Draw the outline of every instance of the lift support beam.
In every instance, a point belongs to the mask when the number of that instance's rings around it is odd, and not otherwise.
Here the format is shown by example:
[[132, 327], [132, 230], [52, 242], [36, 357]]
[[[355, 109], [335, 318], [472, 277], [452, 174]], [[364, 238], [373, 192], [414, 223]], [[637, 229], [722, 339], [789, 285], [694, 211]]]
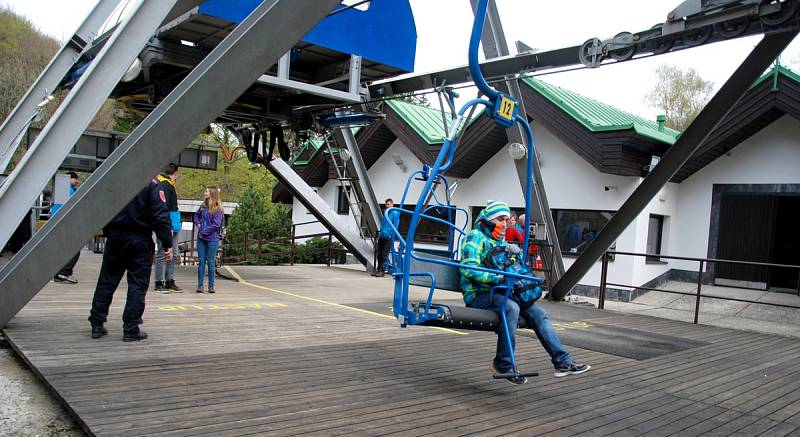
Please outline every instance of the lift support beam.
[[[61, 106], [29, 148], [21, 161], [0, 188], [0, 223], [17, 223], [28, 211], [93, 118], [127, 69], [174, 5], [176, 0], [142, 3], [132, 13], [130, 17], [122, 22], [67, 96]], [[0, 227], [0, 246], [4, 246], [15, 230], [12, 226]]]
[[[590, 38], [584, 44], [547, 51], [523, 53], [511, 56], [503, 56], [487, 60], [480, 64], [484, 77], [489, 81], [510, 75], [559, 69], [583, 65], [589, 68], [599, 67], [605, 60], [620, 62], [651, 54], [658, 55], [731, 39], [772, 32], [796, 25], [798, 9], [795, 2], [760, 2], [756, 0], [716, 0], [708, 3], [695, 0], [687, 0], [685, 9], [696, 14], [688, 17], [676, 16], [674, 11], [666, 17], [668, 24], [632, 34], [624, 32], [611, 39]], [[468, 65], [440, 71], [399, 77], [373, 82], [368, 88], [371, 98], [378, 98], [471, 82]]]
[[373, 248], [365, 242], [363, 238], [349, 226], [333, 211], [328, 203], [323, 199], [283, 160], [275, 159], [266, 164], [267, 168], [273, 173], [280, 182], [284, 184], [295, 197], [346, 247], [351, 251], [368, 270], [372, 270]]
[[766, 35], [752, 51], [669, 150], [664, 155], [656, 166], [642, 182], [591, 242], [562, 278], [553, 287], [552, 298], [557, 301], [564, 298], [619, 236], [641, 212], [658, 192], [677, 172], [697, 150], [725, 116], [756, 80], [795, 37], [799, 33], [797, 29]]
[[[60, 212], [46, 224], [0, 272], [0, 327], [4, 327], [19, 310], [23, 308], [82, 245], [133, 198], [163, 166], [165, 161], [174, 156], [245, 91], [338, 4], [340, 0], [265, 0], [179, 84], [132, 133], [62, 208]], [[266, 34], [272, 35], [267, 43], [263, 40]]]
[[69, 40], [45, 68], [31, 87], [0, 127], [0, 173], [4, 172], [8, 165], [25, 130], [36, 115], [39, 104], [53, 92], [95, 35], [105, 21], [121, 0], [101, 0], [95, 7]]

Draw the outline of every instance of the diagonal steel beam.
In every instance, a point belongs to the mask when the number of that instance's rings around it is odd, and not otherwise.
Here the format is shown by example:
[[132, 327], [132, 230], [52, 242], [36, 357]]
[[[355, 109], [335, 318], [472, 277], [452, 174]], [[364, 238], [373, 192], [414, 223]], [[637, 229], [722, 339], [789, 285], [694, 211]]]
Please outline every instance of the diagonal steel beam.
[[557, 301], [563, 299], [619, 236], [641, 212], [658, 192], [675, 174], [704, 142], [709, 135], [754, 82], [797, 35], [798, 29], [766, 35], [752, 51], [659, 162], [655, 168], [641, 183], [560, 280], [553, 287], [553, 299]]
[[362, 157], [356, 140], [350, 128], [343, 128], [339, 129], [333, 129], [333, 134], [338, 147], [345, 147], [349, 154], [350, 159], [345, 162], [348, 175], [355, 176], [355, 180], [351, 181], [361, 208], [363, 212], [362, 217], [366, 218], [367, 226], [372, 236], [378, 235], [381, 221], [381, 209], [368, 175], [367, 169]]
[[95, 36], [97, 32], [121, 0], [100, 0], [70, 39], [59, 51], [39, 76], [21, 100], [0, 127], [0, 173], [4, 172], [11, 160], [24, 130], [30, 123], [37, 113], [37, 106], [48, 96], [53, 93], [58, 85], [78, 58]]
[[[0, 188], [0, 223], [18, 223], [33, 203], [105, 101], [117, 83], [171, 9], [176, 0], [142, 1], [128, 18], [121, 23], [73, 88], [65, 100], [30, 147], [19, 164]], [[0, 246], [5, 245], [14, 230], [11, 226], [0, 227]]]
[[369, 269], [371, 269], [374, 255], [374, 251], [357, 232], [353, 231], [351, 227], [334, 212], [326, 201], [319, 196], [284, 160], [276, 159], [269, 162], [266, 166], [309, 211], [345, 246]]
[[103, 226], [139, 192], [167, 161], [175, 156], [252, 84], [338, 4], [340, 0], [265, 0], [180, 83], [130, 135], [62, 208], [0, 272], [0, 327], [4, 326], [48, 281], [52, 276], [97, 230]]

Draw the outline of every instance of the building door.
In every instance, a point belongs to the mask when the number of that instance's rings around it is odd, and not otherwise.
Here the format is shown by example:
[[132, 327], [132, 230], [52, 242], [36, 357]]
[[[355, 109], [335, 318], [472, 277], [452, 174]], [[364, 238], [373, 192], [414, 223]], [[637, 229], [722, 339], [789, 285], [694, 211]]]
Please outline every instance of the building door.
[[[769, 263], [772, 258], [772, 246], [774, 231], [777, 195], [753, 195], [723, 194], [720, 203], [719, 228], [716, 259], [749, 261]], [[747, 266], [720, 263], [715, 266], [715, 284], [762, 289], [766, 289], [769, 282], [769, 267]]]
[[[800, 265], [800, 227], [797, 220], [800, 216], [800, 196], [778, 196], [776, 200], [776, 210], [772, 254], [770, 262], [775, 264]], [[793, 290], [797, 289], [800, 269], [778, 268], [771, 268], [769, 283], [770, 287], [788, 288]]]

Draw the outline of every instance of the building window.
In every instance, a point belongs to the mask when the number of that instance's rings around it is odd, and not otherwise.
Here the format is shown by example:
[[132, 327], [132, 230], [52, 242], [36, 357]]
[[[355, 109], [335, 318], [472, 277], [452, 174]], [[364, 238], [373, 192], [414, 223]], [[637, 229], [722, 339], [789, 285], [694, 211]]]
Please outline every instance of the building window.
[[[609, 221], [615, 213], [614, 211], [574, 210], [560, 210], [552, 209], [552, 213], [558, 238], [562, 253], [566, 255], [577, 255], [581, 254], [600, 231]], [[613, 250], [615, 245], [610, 248]]]
[[[446, 224], [422, 218], [417, 227], [415, 234], [415, 242], [446, 244], [448, 243], [450, 227]], [[455, 211], [442, 207], [443, 208], [436, 207], [427, 211], [426, 215], [454, 223], [455, 219]], [[398, 227], [401, 235], [405, 236], [407, 235], [409, 223], [412, 215], [408, 213], [401, 213]], [[402, 209], [413, 211], [417, 205], [412, 204], [402, 205]], [[385, 210], [385, 206], [382, 206], [382, 215]]]
[[[662, 239], [663, 233], [664, 216], [651, 214], [649, 217], [648, 228], [646, 251], [647, 254], [661, 254]], [[645, 258], [647, 262], [661, 262], [660, 258], [656, 256], [649, 256]]]
[[337, 206], [337, 213], [340, 215], [345, 215], [349, 214], [349, 202], [347, 192], [342, 185], [338, 187]]

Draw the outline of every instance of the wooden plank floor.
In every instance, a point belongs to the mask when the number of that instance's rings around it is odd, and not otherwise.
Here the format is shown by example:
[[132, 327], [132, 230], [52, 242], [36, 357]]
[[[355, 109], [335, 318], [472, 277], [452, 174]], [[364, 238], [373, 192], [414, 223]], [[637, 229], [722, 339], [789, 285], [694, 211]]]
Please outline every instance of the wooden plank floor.
[[[487, 333], [463, 333], [425, 328], [400, 329], [387, 313], [393, 282], [346, 269], [307, 266], [235, 269], [246, 282], [217, 281], [218, 294], [150, 294], [142, 328], [152, 336], [142, 343], [121, 343], [121, 313], [125, 288], [118, 292], [108, 321], [109, 336], [92, 341], [86, 319], [100, 258], [85, 252], [78, 267], [78, 286], [51, 283], [7, 326], [5, 333], [10, 343], [91, 435], [165, 435], [522, 435], [784, 435], [800, 433], [800, 340], [572, 306], [550, 304], [546, 307], [576, 359], [594, 366], [590, 373], [554, 379], [548, 357], [531, 333], [518, 336], [518, 358], [523, 370], [539, 370], [541, 375], [522, 387], [490, 379], [488, 369], [497, 337]], [[592, 335], [614, 336], [614, 329], [625, 335], [635, 332], [658, 343], [678, 339], [686, 348], [639, 360], [606, 348], [606, 340], [593, 345]], [[178, 281], [188, 288], [195, 281], [192, 268], [179, 268]], [[569, 345], [571, 339], [580, 339], [584, 349]]]

